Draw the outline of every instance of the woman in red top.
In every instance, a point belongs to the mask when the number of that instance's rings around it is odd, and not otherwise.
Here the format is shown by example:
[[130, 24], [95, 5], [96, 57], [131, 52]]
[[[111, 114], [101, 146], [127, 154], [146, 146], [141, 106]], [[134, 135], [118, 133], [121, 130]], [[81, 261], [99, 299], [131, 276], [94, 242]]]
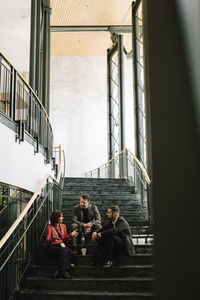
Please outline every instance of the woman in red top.
[[48, 255], [53, 258], [56, 258], [58, 262], [58, 268], [54, 276], [55, 278], [59, 277], [66, 278], [71, 278], [70, 273], [71, 275], [71, 265], [72, 251], [67, 247], [66, 247], [64, 242], [70, 241], [72, 236], [77, 236], [78, 234], [77, 230], [75, 230], [69, 234], [67, 234], [67, 230], [65, 225], [63, 223], [62, 225], [63, 219], [63, 214], [60, 210], [56, 210], [52, 212], [51, 219], [51, 224], [47, 226], [46, 231], [46, 237], [47, 247], [46, 251], [47, 255]]

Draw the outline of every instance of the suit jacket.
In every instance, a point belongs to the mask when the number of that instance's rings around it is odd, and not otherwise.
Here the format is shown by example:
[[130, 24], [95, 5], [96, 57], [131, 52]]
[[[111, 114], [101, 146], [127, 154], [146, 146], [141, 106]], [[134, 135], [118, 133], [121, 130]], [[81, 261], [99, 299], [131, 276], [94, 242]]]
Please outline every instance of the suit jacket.
[[131, 255], [135, 254], [134, 243], [133, 245], [131, 230], [129, 225], [125, 218], [121, 216], [119, 216], [114, 226], [111, 219], [105, 226], [104, 226], [97, 232], [101, 232], [102, 237], [105, 236], [109, 236], [116, 235], [120, 237], [123, 241], [124, 249], [127, 253], [127, 254]]
[[[89, 204], [88, 209], [88, 217], [89, 221], [93, 222], [94, 225], [98, 225], [101, 226], [101, 217], [98, 209], [96, 205]], [[72, 222], [78, 224], [78, 225], [82, 225], [83, 223], [83, 214], [82, 209], [79, 204], [73, 207], [72, 216]]]
[[[60, 234], [63, 240], [63, 241], [61, 240], [59, 234], [58, 236], [58, 232], [53, 225], [49, 224], [48, 226], [47, 224], [46, 233], [46, 240], [47, 244], [58, 244], [64, 241], [70, 241], [71, 239], [70, 235], [67, 233], [67, 229], [65, 225], [64, 224], [60, 224], [60, 228], [61, 230]], [[52, 241], [52, 237], [54, 236], [58, 237], [58, 240]]]

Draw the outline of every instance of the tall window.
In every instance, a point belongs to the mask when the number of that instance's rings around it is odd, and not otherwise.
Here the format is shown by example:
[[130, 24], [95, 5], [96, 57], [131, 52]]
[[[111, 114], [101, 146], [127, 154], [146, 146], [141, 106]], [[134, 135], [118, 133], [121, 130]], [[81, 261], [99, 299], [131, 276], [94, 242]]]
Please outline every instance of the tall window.
[[145, 93], [144, 70], [144, 45], [143, 34], [144, 30], [143, 25], [143, 11], [142, 0], [136, 2], [135, 6], [133, 6], [133, 36], [134, 58], [134, 63], [135, 85], [135, 94], [136, 122], [137, 134], [136, 132], [137, 138], [137, 155], [142, 164], [146, 167], [146, 122], [145, 99]]

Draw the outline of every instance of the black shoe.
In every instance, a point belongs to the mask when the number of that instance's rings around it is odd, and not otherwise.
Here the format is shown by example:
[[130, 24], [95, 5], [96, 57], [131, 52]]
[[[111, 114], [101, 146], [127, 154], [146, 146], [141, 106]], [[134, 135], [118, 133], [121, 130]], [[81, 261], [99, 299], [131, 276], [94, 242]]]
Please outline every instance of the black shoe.
[[112, 261], [108, 260], [102, 267], [111, 267], [113, 265]]
[[63, 271], [62, 274], [62, 278], [68, 279], [72, 279], [72, 277], [67, 271]]
[[77, 255], [78, 253], [78, 249], [76, 248], [72, 250], [73, 255]]

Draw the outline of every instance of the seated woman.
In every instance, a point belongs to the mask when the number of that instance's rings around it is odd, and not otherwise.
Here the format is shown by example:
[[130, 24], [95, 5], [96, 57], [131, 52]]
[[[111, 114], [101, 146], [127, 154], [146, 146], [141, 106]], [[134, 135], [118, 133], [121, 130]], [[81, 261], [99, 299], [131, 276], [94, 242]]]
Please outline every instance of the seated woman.
[[63, 215], [62, 211], [58, 210], [56, 210], [52, 212], [51, 219], [51, 224], [47, 226], [46, 231], [46, 240], [47, 244], [46, 253], [52, 258], [57, 259], [58, 265], [57, 269], [55, 273], [54, 278], [60, 277], [63, 278], [67, 278], [67, 279], [71, 278], [71, 265], [72, 251], [67, 247], [66, 246], [64, 242], [70, 241], [72, 236], [77, 236], [78, 234], [77, 230], [72, 231], [70, 234], [67, 234], [67, 230], [66, 225], [62, 224], [63, 220]]

